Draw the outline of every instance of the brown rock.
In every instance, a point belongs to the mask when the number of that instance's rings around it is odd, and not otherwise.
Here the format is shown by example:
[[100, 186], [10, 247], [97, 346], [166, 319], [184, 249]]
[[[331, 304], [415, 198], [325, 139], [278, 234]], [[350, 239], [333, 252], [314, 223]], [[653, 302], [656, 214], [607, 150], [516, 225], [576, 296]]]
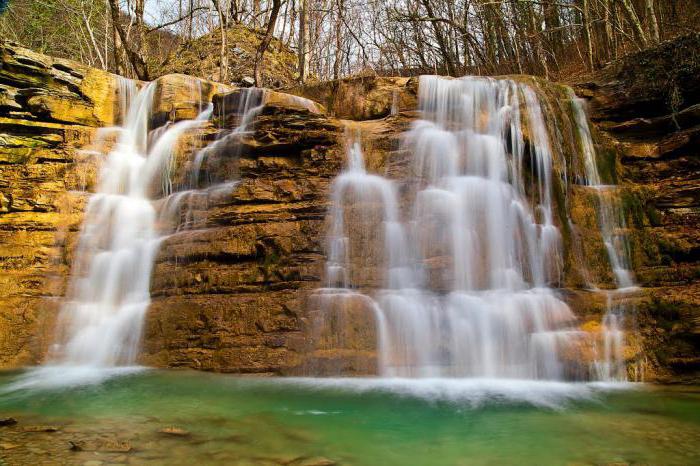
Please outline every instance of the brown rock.
[[69, 441], [69, 450], [74, 451], [100, 452], [115, 453], [126, 453], [132, 451], [132, 445], [128, 442], [115, 439], [89, 439], [85, 440], [82, 439], [78, 440], [73, 440]]
[[187, 437], [191, 435], [191, 433], [184, 429], [173, 426], [169, 426], [158, 430], [158, 433], [163, 434], [168, 436], [179, 437]]
[[31, 433], [54, 433], [59, 431], [61, 427], [50, 425], [34, 425], [32, 426], [26, 426], [21, 428], [21, 431]]

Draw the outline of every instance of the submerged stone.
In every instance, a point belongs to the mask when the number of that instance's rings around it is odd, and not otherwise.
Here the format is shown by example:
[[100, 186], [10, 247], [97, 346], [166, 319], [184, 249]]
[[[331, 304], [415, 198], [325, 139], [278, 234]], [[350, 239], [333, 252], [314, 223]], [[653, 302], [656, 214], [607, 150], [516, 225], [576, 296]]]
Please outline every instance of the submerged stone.
[[170, 427], [165, 427], [158, 430], [158, 433], [163, 434], [167, 436], [180, 437], [186, 437], [191, 435], [191, 432], [181, 428], [173, 426], [168, 426]]

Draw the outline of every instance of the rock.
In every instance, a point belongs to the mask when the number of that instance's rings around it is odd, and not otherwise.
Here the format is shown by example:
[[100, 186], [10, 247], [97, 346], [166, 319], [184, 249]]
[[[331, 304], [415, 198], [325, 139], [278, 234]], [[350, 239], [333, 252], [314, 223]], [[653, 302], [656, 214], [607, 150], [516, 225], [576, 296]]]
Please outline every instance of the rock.
[[255, 79], [249, 76], [244, 76], [241, 80], [240, 82], [243, 87], [251, 87], [255, 85]]
[[4, 106], [9, 107], [16, 111], [25, 111], [36, 117], [60, 122], [93, 126], [112, 126], [117, 119], [116, 93], [117, 79], [115, 75], [67, 60], [52, 58], [4, 41], [0, 46], [0, 78], [3, 82], [3, 86], [0, 90], [0, 109]]
[[20, 446], [20, 445], [8, 442], [0, 442], [0, 448], [2, 448], [4, 450], [9, 450], [14, 449]]
[[[700, 234], [697, 227], [700, 222], [700, 191], [697, 187], [700, 167], [697, 150], [700, 139], [700, 34], [693, 33], [631, 55], [613, 63], [575, 86], [578, 93], [589, 99], [591, 117], [617, 155], [622, 184], [628, 186], [631, 192], [623, 204], [628, 213], [634, 254], [632, 258], [643, 295], [637, 299], [636, 319], [646, 352], [637, 356], [645, 361], [646, 380], [700, 380], [700, 341], [696, 338], [700, 330], [700, 288], [695, 277], [700, 269]], [[600, 252], [588, 251], [588, 257], [600, 257]], [[659, 329], [669, 329], [660, 335]]]
[[[343, 151], [339, 143], [343, 127], [297, 97], [271, 92], [274, 104], [265, 107], [257, 120], [254, 133], [244, 141], [245, 147], [237, 167], [241, 178], [232, 195], [203, 207], [204, 229], [175, 235], [163, 243], [156, 262], [152, 288], [154, 297], [144, 331], [144, 363], [160, 366], [182, 366], [208, 370], [263, 374], [292, 373], [302, 366], [300, 329], [306, 310], [302, 303], [319, 280], [323, 270], [321, 238], [329, 184], [342, 165]], [[215, 113], [228, 126], [235, 124], [242, 92], [234, 91], [214, 97]], [[208, 167], [210, 176], [221, 181], [231, 179], [230, 166], [211, 157]], [[219, 142], [223, 156], [236, 149]]]
[[[150, 365], [260, 374], [298, 374], [306, 370], [364, 374], [376, 372], [376, 333], [363, 303], [333, 302], [311, 345], [312, 320], [320, 311], [313, 294], [323, 280], [329, 187], [345, 162], [344, 124], [331, 116], [353, 120], [367, 142], [367, 169], [399, 180], [412, 166], [400, 147], [400, 134], [412, 123], [417, 105], [417, 79], [366, 76], [295, 88], [288, 93], [269, 91], [253, 132], [226, 139], [227, 133], [241, 116], [234, 113], [244, 93], [215, 83], [176, 74], [158, 79], [152, 124], [193, 117], [199, 110], [194, 93], [213, 98], [217, 120], [197, 138], [189, 137], [173, 164], [172, 177], [182, 185], [188, 180], [191, 152], [221, 136], [220, 147], [207, 161], [207, 175], [218, 181], [241, 180], [192, 203], [189, 213], [199, 230], [184, 230], [165, 239], [159, 251], [151, 283], [152, 301], [145, 323], [142, 362]], [[633, 241], [633, 262], [646, 294], [635, 297], [644, 347], [650, 348], [648, 378], [699, 373], [700, 287], [697, 283], [700, 252], [697, 144], [700, 140], [700, 83], [697, 65], [698, 35], [692, 35], [617, 63], [576, 87], [589, 101], [600, 135], [600, 161], [607, 179], [622, 182], [616, 193], [625, 204], [627, 232]], [[97, 161], [89, 155], [97, 126], [111, 125], [118, 118], [114, 75], [3, 43], [0, 47], [0, 240], [0, 368], [40, 362], [52, 333], [58, 298], [63, 294], [86, 196], [84, 192], [94, 186]], [[594, 281], [609, 289], [611, 281], [592, 197], [579, 184], [564, 195], [579, 231], [564, 239], [564, 244], [580, 244], [580, 256], [588, 259]], [[345, 211], [353, 226], [349, 274], [365, 289], [376, 288], [381, 282], [382, 246], [363, 231], [381, 231], [381, 206], [376, 203], [372, 216], [350, 204]], [[574, 253], [566, 253], [562, 290], [593, 338], [606, 302], [581, 289], [585, 281]], [[433, 241], [425, 255], [426, 277], [434, 290], [450, 290], [451, 268], [443, 242]], [[563, 87], [538, 78], [514, 78], [536, 84], [550, 106], [553, 121], [568, 111]], [[573, 159], [571, 138], [562, 138], [562, 157], [558, 157], [552, 179], [563, 180]], [[651, 80], [646, 66], [654, 73], [667, 69], [676, 80]], [[639, 342], [624, 351], [630, 359], [645, 359]], [[250, 69], [232, 76], [251, 86]], [[341, 318], [345, 313], [364, 323], [348, 327]], [[683, 97], [669, 106], [667, 87]], [[435, 238], [439, 229], [423, 228], [417, 233]], [[588, 339], [578, 352], [590, 353]], [[561, 124], [562, 135], [573, 130]]]
[[320, 102], [337, 118], [356, 120], [369, 120], [381, 118], [388, 116], [395, 112], [410, 111], [417, 108], [417, 86], [418, 82], [416, 78], [381, 77], [373, 76], [361, 76], [351, 78], [291, 88], [288, 92]]
[[291, 466], [333, 466], [339, 463], [324, 457], [303, 457], [295, 460], [288, 464]]
[[69, 449], [72, 451], [85, 451], [98, 452], [121, 453], [126, 453], [132, 451], [132, 447], [129, 442], [116, 439], [88, 439], [86, 440], [80, 439], [69, 441]]
[[158, 430], [158, 434], [159, 433], [169, 436], [178, 437], [186, 437], [191, 435], [191, 433], [184, 429], [172, 426], [168, 426]]
[[179, 121], [185, 119], [194, 119], [200, 111], [200, 99], [204, 102], [210, 101], [214, 94], [230, 91], [230, 87], [217, 83], [180, 74], [169, 74], [155, 80], [157, 88], [151, 112], [152, 118], [158, 126], [166, 121]]
[[9, 426], [16, 425], [18, 422], [15, 418], [11, 417], [8, 417], [4, 418], [0, 418], [0, 426]]
[[60, 431], [60, 427], [51, 425], [37, 425], [33, 426], [29, 426], [23, 427], [20, 429], [24, 432], [33, 433], [54, 433]]

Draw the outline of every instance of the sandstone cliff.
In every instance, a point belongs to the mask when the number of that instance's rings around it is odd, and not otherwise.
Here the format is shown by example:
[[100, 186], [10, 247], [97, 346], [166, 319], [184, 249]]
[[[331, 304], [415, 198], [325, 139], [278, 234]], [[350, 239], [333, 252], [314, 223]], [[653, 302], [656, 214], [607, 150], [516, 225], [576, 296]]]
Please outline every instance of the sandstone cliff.
[[[94, 190], [99, 155], [90, 150], [98, 128], [113, 126], [123, 119], [124, 80], [117, 76], [70, 61], [41, 55], [11, 43], [0, 43], [0, 271], [0, 367], [14, 367], [41, 362], [47, 345], [53, 340], [53, 321], [66, 285], [73, 246], [79, 229], [87, 192]], [[192, 79], [181, 75], [171, 75], [160, 80], [152, 117], [155, 121], [193, 117]], [[204, 81], [197, 89], [206, 98], [225, 88]]]
[[660, 379], [697, 378], [700, 362], [700, 163], [698, 147], [700, 139], [700, 35], [692, 34], [652, 49], [638, 53], [610, 65], [587, 81], [576, 85], [577, 93], [590, 99], [591, 118], [617, 153], [619, 180], [637, 195], [627, 206], [631, 212], [637, 247], [637, 277], [647, 296], [638, 303], [638, 325], [645, 339], [649, 356], [660, 369]]
[[[290, 90], [323, 103], [329, 111], [282, 93], [270, 93], [253, 132], [240, 141], [220, 142], [218, 163], [209, 167], [209, 178], [231, 183], [183, 213], [183, 223], [196, 219], [197, 229], [185, 228], [164, 240], [151, 284], [153, 302], [148, 312], [142, 359], [145, 364], [258, 374], [373, 373], [375, 342], [371, 313], [362, 301], [348, 303], [320, 329], [314, 326], [322, 306], [313, 290], [322, 285], [329, 185], [344, 163], [343, 133], [348, 125], [361, 131], [369, 169], [398, 179], [407, 169], [408, 160], [400, 145], [400, 136], [415, 116], [417, 80], [369, 77]], [[632, 362], [642, 362], [650, 377], [669, 380], [694, 373], [698, 365], [700, 321], [698, 314], [698, 168], [696, 144], [700, 130], [697, 35], [615, 64], [575, 89], [590, 100], [591, 115], [598, 128], [598, 150], [607, 168], [606, 180], [622, 182], [635, 268], [645, 292], [635, 297], [636, 318], [631, 324], [644, 339], [635, 339], [626, 356]], [[119, 78], [62, 60], [54, 60], [8, 44], [0, 47], [0, 234], [2, 238], [0, 297], [0, 367], [12, 367], [40, 361], [50, 335], [57, 299], [62, 293], [86, 191], [94, 187], [94, 164], [86, 151], [97, 127], [119, 122]], [[568, 188], [558, 184], [559, 219], [567, 251], [563, 283], [557, 283], [588, 331], [596, 332], [606, 304], [601, 294], [585, 289], [588, 273], [601, 288], [613, 287], [590, 198], [575, 182]], [[565, 179], [573, 164], [577, 141], [565, 115], [570, 111], [564, 87], [520, 76], [546, 96], [552, 125], [562, 138], [556, 179]], [[198, 140], [186, 142], [183, 159], [235, 126], [240, 92], [205, 82], [202, 95], [215, 102], [215, 120]], [[154, 124], [194, 117], [190, 79], [177, 75], [164, 78], [153, 112]], [[366, 288], [376, 287], [372, 251], [362, 251], [356, 259]], [[438, 254], [430, 261], [437, 290], [446, 264]], [[567, 205], [579, 230], [567, 231]], [[174, 179], [185, 179], [188, 166], [184, 163], [175, 170]], [[583, 256], [590, 271], [581, 268]]]
[[97, 127], [114, 125], [118, 109], [115, 93], [117, 77], [65, 60], [49, 58], [14, 45], [0, 43], [0, 251], [0, 367], [11, 367], [38, 362], [38, 341], [48, 330], [42, 326], [43, 319], [56, 310], [54, 296], [60, 296], [68, 267], [63, 246], [70, 232], [74, 232], [79, 226], [82, 196], [72, 194], [84, 184], [89, 167], [83, 166], [84, 171], [78, 170], [80, 156], [79, 149], [89, 143]]

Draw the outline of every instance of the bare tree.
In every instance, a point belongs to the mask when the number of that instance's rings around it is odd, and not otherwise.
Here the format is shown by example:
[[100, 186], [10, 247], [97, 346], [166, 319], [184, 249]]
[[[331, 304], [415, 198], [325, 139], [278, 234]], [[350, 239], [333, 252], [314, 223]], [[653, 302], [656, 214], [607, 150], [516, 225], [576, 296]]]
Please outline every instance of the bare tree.
[[309, 57], [307, 53], [308, 29], [308, 0], [299, 0], [300, 4], [299, 19], [298, 55], [298, 69], [299, 81], [304, 84], [308, 70]]
[[270, 15], [268, 20], [265, 34], [256, 52], [254, 72], [255, 85], [259, 87], [262, 83], [261, 70], [264, 55], [272, 39], [273, 34], [277, 21], [277, 19], [281, 5], [281, 0], [272, 0], [272, 5]]
[[117, 32], [120, 40], [120, 45], [123, 49], [138, 78], [144, 80], [149, 80], [150, 76], [148, 70], [141, 48], [143, 46], [142, 41], [145, 42], [145, 31], [140, 31], [143, 27], [144, 0], [136, 0], [137, 7], [135, 9], [137, 18], [134, 25], [139, 29], [139, 41], [130, 41], [122, 21], [121, 11], [119, 5], [118, 0], [108, 0], [110, 6], [112, 21], [113, 25]]

